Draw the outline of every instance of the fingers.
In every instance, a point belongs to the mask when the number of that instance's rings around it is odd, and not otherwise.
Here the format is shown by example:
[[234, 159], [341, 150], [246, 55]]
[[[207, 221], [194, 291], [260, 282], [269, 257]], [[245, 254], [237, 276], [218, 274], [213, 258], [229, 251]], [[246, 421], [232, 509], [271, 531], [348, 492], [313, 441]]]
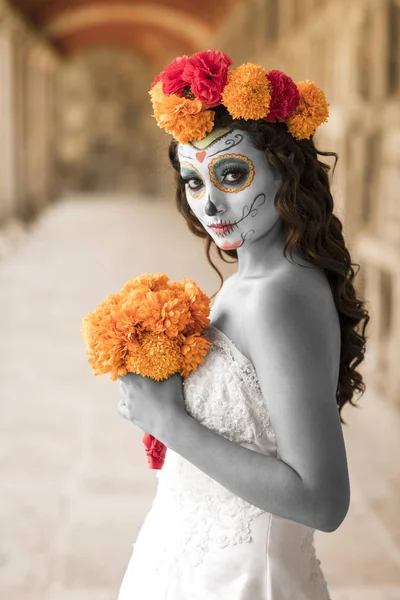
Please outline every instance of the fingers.
[[129, 409], [125, 402], [123, 398], [121, 398], [118, 403], [117, 407], [117, 411], [120, 415], [121, 416], [127, 419], [129, 419]]

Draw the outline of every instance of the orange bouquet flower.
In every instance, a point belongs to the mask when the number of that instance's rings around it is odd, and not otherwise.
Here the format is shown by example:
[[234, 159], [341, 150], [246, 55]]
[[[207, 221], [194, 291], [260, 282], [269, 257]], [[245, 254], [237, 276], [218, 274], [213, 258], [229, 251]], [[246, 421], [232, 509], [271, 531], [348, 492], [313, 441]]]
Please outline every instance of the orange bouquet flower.
[[[109, 373], [112, 381], [131, 372], [160, 381], [179, 371], [184, 379], [202, 363], [212, 344], [208, 339], [201, 335], [204, 329], [209, 326], [210, 298], [198, 288], [194, 281], [185, 278], [180, 282], [170, 281], [167, 275], [159, 273], [153, 274], [146, 273], [127, 281], [118, 293], [111, 294], [97, 306], [96, 310], [83, 317], [81, 330], [87, 349], [88, 361], [94, 370], [94, 376]], [[150, 469], [161, 469], [164, 463], [166, 447], [152, 436], [146, 433], [143, 438]]]

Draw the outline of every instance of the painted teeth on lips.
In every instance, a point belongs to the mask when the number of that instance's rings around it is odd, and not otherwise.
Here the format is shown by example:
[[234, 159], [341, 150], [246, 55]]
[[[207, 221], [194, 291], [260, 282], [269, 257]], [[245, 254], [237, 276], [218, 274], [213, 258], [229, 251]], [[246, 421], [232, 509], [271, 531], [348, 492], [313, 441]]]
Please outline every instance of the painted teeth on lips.
[[233, 222], [220, 222], [216, 223], [212, 223], [208, 226], [213, 227], [218, 227], [218, 228], [226, 226], [232, 225], [236, 224]]
[[223, 235], [227, 233], [229, 233], [234, 230], [235, 223], [227, 222], [221, 222], [223, 223], [216, 224], [212, 224], [210, 227], [219, 235]]

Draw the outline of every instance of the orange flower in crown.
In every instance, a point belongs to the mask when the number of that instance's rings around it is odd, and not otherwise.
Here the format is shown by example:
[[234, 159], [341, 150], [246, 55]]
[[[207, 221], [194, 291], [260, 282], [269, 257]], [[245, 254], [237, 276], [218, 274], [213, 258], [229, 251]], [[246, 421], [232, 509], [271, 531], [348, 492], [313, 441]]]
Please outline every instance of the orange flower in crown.
[[226, 54], [216, 50], [206, 50], [187, 56], [177, 57], [154, 78], [149, 91], [153, 108], [153, 113], [158, 125], [182, 143], [200, 140], [213, 130], [215, 113], [213, 108], [224, 105], [233, 119], [261, 119], [271, 122], [285, 122], [289, 132], [297, 140], [308, 139], [314, 134], [318, 126], [327, 121], [329, 116], [328, 104], [323, 92], [314, 82], [304, 81], [296, 83], [286, 74], [278, 70], [267, 71], [261, 66], [251, 63], [245, 63], [234, 69], [229, 70], [233, 60]]

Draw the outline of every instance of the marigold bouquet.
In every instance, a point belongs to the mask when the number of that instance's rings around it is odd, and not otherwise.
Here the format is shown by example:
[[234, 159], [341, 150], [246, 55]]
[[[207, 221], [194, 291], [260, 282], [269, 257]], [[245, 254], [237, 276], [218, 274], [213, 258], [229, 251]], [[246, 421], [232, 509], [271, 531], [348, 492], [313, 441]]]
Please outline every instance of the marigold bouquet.
[[[160, 381], [179, 371], [182, 377], [186, 377], [202, 363], [212, 344], [207, 338], [201, 335], [204, 329], [209, 326], [210, 299], [192, 280], [185, 278], [180, 282], [170, 281], [168, 276], [160, 273], [152, 274], [146, 273], [127, 281], [118, 293], [111, 294], [97, 306], [96, 310], [83, 317], [81, 330], [87, 349], [88, 361], [94, 370], [94, 376], [109, 373], [111, 380], [116, 382], [118, 375], [123, 376], [130, 372], [142, 375]], [[152, 436], [146, 433], [143, 438], [149, 462], [149, 468], [162, 469], [167, 448]]]

